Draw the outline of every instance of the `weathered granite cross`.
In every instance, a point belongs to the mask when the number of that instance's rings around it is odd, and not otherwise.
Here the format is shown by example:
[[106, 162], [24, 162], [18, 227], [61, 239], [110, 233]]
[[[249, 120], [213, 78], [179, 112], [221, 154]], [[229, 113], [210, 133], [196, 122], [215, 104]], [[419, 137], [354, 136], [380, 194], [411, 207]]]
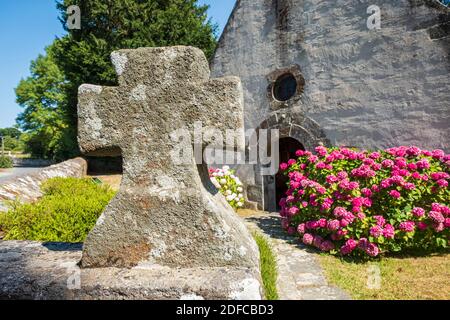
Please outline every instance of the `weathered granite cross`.
[[174, 166], [170, 154], [174, 147], [170, 134], [181, 127], [193, 130], [194, 122], [201, 121], [204, 127], [211, 126], [221, 130], [243, 128], [242, 88], [238, 78], [230, 77], [218, 79], [210, 79], [208, 63], [201, 50], [190, 47], [171, 47], [167, 48], [144, 48], [133, 50], [121, 50], [113, 53], [111, 57], [119, 78], [119, 87], [103, 87], [83, 84], [79, 90], [79, 142], [81, 150], [86, 153], [117, 148], [122, 151], [124, 172], [120, 191], [104, 212], [85, 242], [81, 264], [84, 268], [103, 267], [130, 267], [157, 264], [172, 267], [218, 267], [227, 266], [258, 267], [258, 254], [255, 244], [245, 227], [220, 194], [214, 194], [208, 188], [208, 174], [205, 166], [197, 166], [193, 158], [189, 165]]

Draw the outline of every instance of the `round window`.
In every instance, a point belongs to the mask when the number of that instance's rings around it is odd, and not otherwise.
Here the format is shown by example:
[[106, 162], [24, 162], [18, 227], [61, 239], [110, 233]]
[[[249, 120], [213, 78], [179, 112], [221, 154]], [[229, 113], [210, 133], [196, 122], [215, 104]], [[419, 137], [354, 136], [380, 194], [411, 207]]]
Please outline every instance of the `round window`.
[[273, 90], [273, 95], [276, 100], [281, 101], [287, 101], [293, 97], [294, 97], [297, 91], [297, 81], [293, 74], [288, 73], [281, 76], [277, 79], [274, 85]]

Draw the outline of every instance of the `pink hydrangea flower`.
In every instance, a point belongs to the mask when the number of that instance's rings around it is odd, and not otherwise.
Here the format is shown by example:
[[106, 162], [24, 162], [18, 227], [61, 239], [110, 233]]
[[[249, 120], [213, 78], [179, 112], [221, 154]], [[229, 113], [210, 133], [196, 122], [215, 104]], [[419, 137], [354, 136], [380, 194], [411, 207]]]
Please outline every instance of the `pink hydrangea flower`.
[[312, 245], [312, 244], [314, 240], [314, 236], [308, 233], [305, 233], [303, 236], [302, 240], [305, 245]]
[[388, 239], [393, 239], [395, 235], [395, 230], [393, 226], [389, 224], [386, 224], [383, 230], [383, 236]]
[[418, 229], [421, 231], [423, 231], [427, 229], [428, 227], [428, 225], [424, 222], [417, 222], [416, 224]]
[[338, 173], [337, 176], [339, 180], [343, 180], [347, 178], [348, 178], [348, 176], [347, 172], [343, 171], [342, 171]]
[[399, 228], [401, 230], [405, 232], [413, 232], [415, 229], [415, 223], [412, 221], [408, 221], [400, 223]]
[[390, 168], [394, 166], [394, 162], [391, 160], [387, 159], [382, 161], [382, 166], [385, 168]]
[[287, 170], [288, 166], [288, 164], [286, 163], [281, 163], [280, 165], [280, 169], [283, 171]]
[[401, 196], [400, 192], [399, 192], [396, 190], [391, 190], [389, 193], [390, 196], [396, 199], [399, 199]]
[[442, 150], [438, 149], [437, 150], [433, 150], [432, 153], [432, 157], [435, 159], [439, 160], [443, 158], [444, 158], [445, 154], [446, 153]]
[[435, 223], [434, 222], [433, 227], [436, 232], [441, 232], [445, 229], [444, 224], [445, 223]]
[[372, 153], [368, 156], [372, 159], [376, 160], [380, 158], [381, 158], [381, 154], [378, 152], [374, 152]]
[[446, 218], [444, 222], [444, 226], [447, 228], [450, 228], [450, 218]]
[[300, 212], [298, 211], [300, 211], [298, 207], [294, 206], [290, 208], [289, 209], [288, 211], [290, 216], [294, 216]]
[[321, 243], [320, 250], [326, 252], [328, 252], [335, 249], [335, 245], [331, 241], [327, 240]]
[[429, 214], [428, 213], [430, 219], [437, 223], [442, 223], [446, 220], [445, 219], [441, 212], [435, 211], [430, 211]]
[[289, 235], [294, 235], [296, 231], [297, 230], [293, 227], [289, 227], [287, 231]]
[[340, 226], [343, 227], [347, 227], [350, 223], [348, 220], [344, 219], [343, 218], [340, 222]]
[[322, 228], [326, 228], [327, 226], [327, 220], [323, 218], [319, 220], [318, 221], [319, 227]]
[[372, 190], [371, 190], [367, 188], [363, 188], [361, 191], [362, 194], [366, 197], [371, 197], [373, 194]]
[[296, 156], [299, 157], [300, 157], [304, 156], [305, 152], [304, 150], [297, 150], [296, 152]]
[[410, 190], [414, 190], [416, 187], [414, 183], [405, 183], [403, 187], [405, 188], [403, 189]]
[[335, 231], [339, 229], [340, 225], [340, 224], [339, 220], [333, 219], [335, 220], [332, 220], [328, 221], [327, 225], [327, 229], [331, 231]]
[[370, 242], [369, 242], [367, 238], [360, 238], [358, 243], [358, 247], [362, 250], [365, 251], [367, 248]]
[[373, 227], [370, 230], [370, 235], [376, 238], [377, 238], [383, 235], [383, 229], [379, 226], [377, 225]]
[[419, 207], [415, 207], [414, 209], [413, 207], [412, 214], [416, 217], [421, 217], [425, 215], [425, 211], [424, 209]]
[[336, 217], [341, 217], [345, 215], [347, 211], [345, 208], [341, 207], [336, 207], [333, 212]]
[[321, 236], [317, 235], [316, 235], [313, 240], [313, 246], [317, 248], [320, 248], [323, 241], [323, 238]]
[[427, 159], [422, 159], [420, 160], [416, 163], [417, 167], [417, 168], [422, 170], [424, 169], [428, 169], [430, 168], [430, 164]]
[[448, 187], [448, 181], [443, 179], [439, 180], [438, 179], [437, 184], [440, 186], [438, 187], [444, 188]]
[[365, 251], [369, 256], [374, 257], [378, 256], [379, 254], [379, 249], [377, 245], [373, 243], [370, 243], [367, 247]]
[[310, 155], [312, 156], [309, 156], [308, 160], [310, 163], [314, 163], [318, 161], [318, 157], [314, 155]]
[[288, 159], [288, 164], [287, 162], [288, 166], [292, 166], [292, 165], [296, 164], [297, 161], [294, 159], [290, 159], [289, 161]]
[[375, 216], [373, 217], [376, 221], [378, 226], [383, 227], [386, 223], [386, 221], [384, 217], [380, 215]]
[[323, 157], [328, 154], [327, 148], [326, 148], [322, 146], [319, 146], [315, 148], [316, 153], [320, 156]]
[[304, 235], [306, 231], [306, 227], [304, 223], [300, 224], [299, 224], [297, 228], [297, 232], [301, 235]]

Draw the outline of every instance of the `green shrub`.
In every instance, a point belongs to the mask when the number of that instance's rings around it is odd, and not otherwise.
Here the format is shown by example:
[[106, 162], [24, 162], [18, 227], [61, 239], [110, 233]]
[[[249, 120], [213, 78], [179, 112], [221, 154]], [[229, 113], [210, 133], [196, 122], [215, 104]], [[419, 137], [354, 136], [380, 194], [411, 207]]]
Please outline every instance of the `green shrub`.
[[60, 242], [83, 242], [105, 208], [115, 194], [109, 187], [95, 184], [91, 179], [61, 178], [56, 178], [46, 181], [41, 187], [44, 195], [38, 202], [31, 204], [13, 204], [9, 212], [0, 215], [0, 227], [5, 233], [5, 240], [26, 240]]
[[4, 156], [0, 156], [0, 168], [12, 168], [13, 166], [13, 161], [10, 157]]

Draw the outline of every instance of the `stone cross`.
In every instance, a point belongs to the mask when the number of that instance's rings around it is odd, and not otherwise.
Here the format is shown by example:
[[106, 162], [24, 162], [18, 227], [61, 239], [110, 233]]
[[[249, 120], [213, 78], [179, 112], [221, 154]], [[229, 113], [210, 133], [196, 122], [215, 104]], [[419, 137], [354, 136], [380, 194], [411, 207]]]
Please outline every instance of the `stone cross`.
[[118, 76], [119, 87], [106, 87], [83, 85], [79, 88], [78, 122], [78, 139], [82, 152], [99, 154], [113, 150], [120, 150], [123, 158], [123, 180], [118, 194], [107, 207], [84, 244], [81, 266], [85, 268], [106, 267], [129, 267], [158, 265], [187, 268], [196, 267], [258, 267], [258, 255], [256, 246], [248, 231], [221, 195], [209, 185], [208, 173], [205, 165], [197, 165], [193, 158], [185, 165], [174, 165], [170, 155], [175, 145], [170, 136], [176, 129], [185, 128], [192, 131], [195, 123], [200, 121], [204, 127], [214, 127], [222, 132], [243, 127], [243, 99], [240, 79], [233, 77], [210, 79], [208, 62], [201, 50], [190, 47], [171, 47], [167, 48], [144, 48], [133, 50], [122, 50], [112, 53], [111, 58]]

